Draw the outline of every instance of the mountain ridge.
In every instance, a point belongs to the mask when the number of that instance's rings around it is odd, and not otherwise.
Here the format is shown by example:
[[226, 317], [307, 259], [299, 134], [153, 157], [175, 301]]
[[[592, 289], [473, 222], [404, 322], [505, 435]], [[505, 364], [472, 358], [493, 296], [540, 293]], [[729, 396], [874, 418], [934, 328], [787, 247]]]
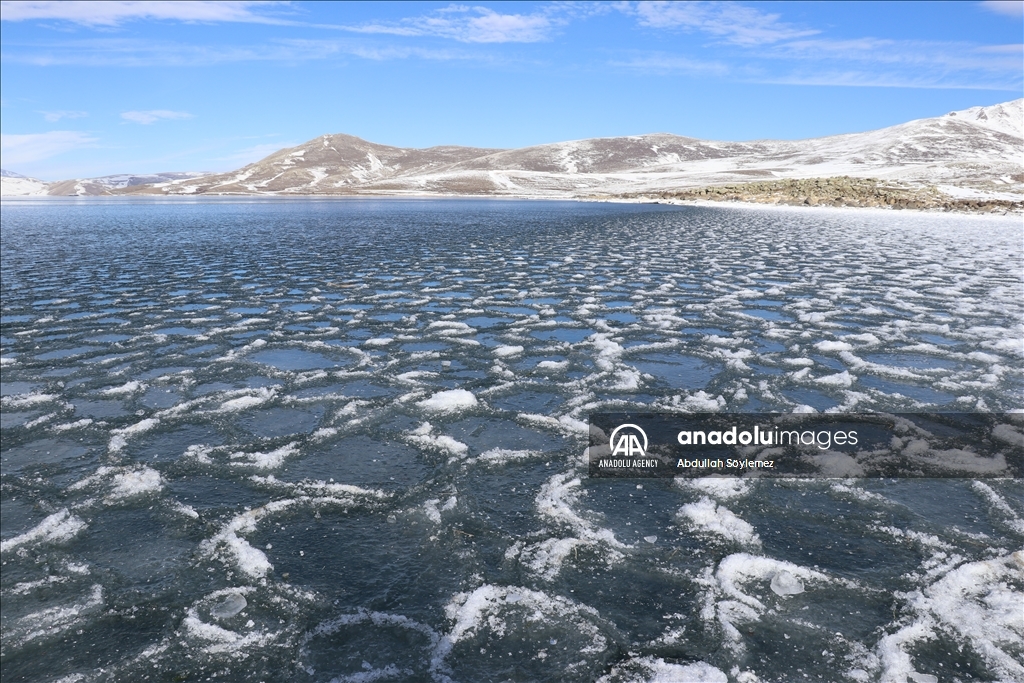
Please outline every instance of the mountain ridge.
[[[403, 148], [372, 142], [343, 133], [322, 135], [227, 173], [164, 175], [155, 182], [130, 182], [117, 186], [101, 178], [49, 183], [43, 194], [219, 195], [465, 195], [568, 198], [613, 198], [771, 179], [826, 177], [873, 178], [910, 187], [932, 187], [953, 197], [972, 195], [1015, 200], [1024, 199], [1024, 98], [1009, 102], [957, 111], [938, 117], [919, 119], [877, 130], [798, 140], [713, 141], [664, 133], [576, 140], [511, 149], [446, 146]], [[4, 187], [11, 183], [33, 180], [3, 178]]]

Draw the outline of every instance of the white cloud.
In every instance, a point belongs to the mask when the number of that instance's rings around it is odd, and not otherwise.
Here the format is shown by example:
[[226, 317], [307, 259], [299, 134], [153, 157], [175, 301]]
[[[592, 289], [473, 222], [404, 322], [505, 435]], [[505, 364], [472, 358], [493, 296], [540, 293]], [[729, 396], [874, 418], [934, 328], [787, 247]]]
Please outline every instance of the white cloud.
[[661, 53], [655, 53], [635, 57], [628, 60], [610, 62], [612, 66], [623, 67], [647, 72], [664, 73], [683, 73], [695, 75], [705, 75], [724, 76], [730, 73], [729, 67], [723, 63], [692, 59], [684, 56]]
[[1024, 44], [1006, 44], [1004, 45], [993, 45], [980, 47], [976, 50], [980, 53], [1007, 54], [1021, 55], [1024, 54]]
[[925, 74], [881, 73], [862, 70], [833, 70], [815, 69], [809, 72], [798, 72], [776, 76], [767, 76], [757, 79], [757, 82], [775, 85], [846, 87], [921, 89], [937, 90], [946, 89], [996, 91], [1011, 91], [1020, 90], [1010, 84], [993, 79], [970, 79], [964, 78], [956, 80]]
[[73, 119], [82, 118], [88, 116], [88, 112], [80, 111], [58, 110], [56, 111], [43, 111], [37, 112], [43, 115], [44, 119], [49, 122], [56, 122], [62, 119]]
[[404, 47], [388, 46], [384, 47], [364, 46], [356, 46], [345, 50], [345, 53], [364, 59], [375, 61], [384, 61], [396, 59], [405, 59], [413, 57], [425, 59], [440, 60], [448, 60], [458, 58], [452, 53], [447, 51], [427, 50], [411, 47]]
[[994, 89], [1011, 89], [1019, 87], [1021, 81], [1020, 52], [1012, 46], [977, 46], [967, 43], [895, 40], [863, 38], [851, 40], [837, 40], [817, 39], [791, 42], [764, 51], [763, 56], [772, 58], [793, 59], [814, 63], [816, 69], [822, 72], [832, 69], [854, 72], [866, 71], [867, 81], [873, 78], [896, 82], [917, 82], [932, 87], [958, 87]]
[[85, 133], [77, 131], [52, 131], [47, 133], [14, 135], [4, 134], [0, 135], [0, 154], [5, 165], [12, 166], [29, 163], [49, 158], [76, 149], [93, 145], [97, 139]]
[[447, 49], [442, 50], [407, 46], [378, 46], [354, 44], [345, 41], [329, 40], [297, 40], [293, 39], [280, 41], [274, 54], [268, 53], [267, 58], [285, 61], [294, 60], [320, 59], [336, 55], [353, 56], [368, 60], [379, 61], [398, 59], [416, 58], [439, 61], [462, 59], [473, 59], [478, 61], [484, 58], [478, 55], [469, 55]]
[[157, 66], [208, 66], [212, 64], [254, 62], [279, 62], [292, 63], [349, 56], [378, 61], [394, 59], [417, 58], [439, 61], [450, 60], [470, 60], [479, 61], [490, 58], [486, 55], [470, 54], [450, 49], [432, 49], [408, 46], [371, 46], [356, 44], [348, 40], [320, 40], [300, 39], [278, 40], [256, 45], [195, 45], [164, 41], [147, 41], [117, 38], [99, 38], [35, 46], [24, 52], [4, 54], [4, 61], [43, 66], [61, 65], [138, 67]]
[[166, 110], [148, 110], [146, 111], [129, 111], [121, 113], [121, 118], [130, 122], [146, 125], [151, 124], [159, 120], [170, 120], [189, 119], [194, 117], [191, 113]]
[[[1019, 89], [1021, 81], [1020, 51], [1017, 46], [981, 46], [964, 42], [915, 41], [871, 38], [834, 39], [819, 35], [821, 31], [784, 22], [779, 15], [737, 3], [644, 1], [617, 5], [618, 9], [637, 17], [638, 24], [651, 28], [701, 32], [741, 48], [751, 48], [745, 61], [729, 65], [728, 72], [732, 77], [766, 83], [929, 88], [969, 88], [999, 90]], [[660, 54], [637, 58], [617, 65], [643, 70], [718, 73], [701, 62], [687, 57]], [[1021, 13], [1022, 2], [981, 3], [989, 9], [1006, 14]], [[777, 65], [786, 60], [793, 64], [791, 72], [781, 74]]]
[[88, 2], [4, 0], [0, 4], [0, 19], [5, 21], [48, 20], [62, 20], [89, 26], [117, 26], [127, 21], [147, 19], [196, 22], [284, 23], [271, 17], [259, 14], [253, 11], [272, 6], [290, 4], [285, 2], [202, 1], [183, 2], [175, 1], [108, 1]]
[[799, 28], [779, 20], [780, 15], [765, 13], [757, 9], [733, 3], [644, 1], [632, 6], [624, 5], [625, 10], [636, 15], [641, 25], [653, 28], [696, 30], [718, 37], [729, 43], [747, 47], [768, 44], [818, 34], [817, 30]]
[[557, 7], [531, 14], [502, 14], [485, 7], [451, 6], [429, 15], [406, 19], [396, 23], [379, 23], [353, 27], [342, 27], [349, 31], [407, 36], [436, 36], [467, 43], [526, 43], [543, 41], [550, 38], [555, 28], [565, 23], [565, 18], [556, 12]]
[[993, 12], [1013, 17], [1019, 17], [1024, 16], [1024, 3], [1020, 0], [987, 0], [980, 3], [982, 7]]

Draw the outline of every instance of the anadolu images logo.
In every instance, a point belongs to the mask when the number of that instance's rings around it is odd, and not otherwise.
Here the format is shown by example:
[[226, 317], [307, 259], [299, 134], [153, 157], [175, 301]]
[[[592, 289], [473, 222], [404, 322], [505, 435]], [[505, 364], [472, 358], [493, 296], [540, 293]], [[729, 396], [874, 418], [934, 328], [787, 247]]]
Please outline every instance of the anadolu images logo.
[[611, 456], [644, 457], [648, 446], [648, 437], [642, 428], [634, 424], [622, 424], [612, 431], [609, 441], [612, 448]]

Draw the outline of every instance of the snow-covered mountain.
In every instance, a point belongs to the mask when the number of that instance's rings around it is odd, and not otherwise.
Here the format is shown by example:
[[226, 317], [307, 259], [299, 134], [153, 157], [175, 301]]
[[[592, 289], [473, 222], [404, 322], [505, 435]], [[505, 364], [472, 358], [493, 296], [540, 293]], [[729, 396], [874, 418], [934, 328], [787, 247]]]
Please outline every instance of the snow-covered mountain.
[[49, 184], [37, 179], [28, 177], [5, 169], [0, 169], [0, 193], [3, 196], [24, 196], [45, 195], [49, 188]]
[[200, 172], [165, 172], [163, 173], [132, 175], [128, 174], [121, 174], [83, 179], [75, 179], [55, 182], [50, 184], [47, 194], [57, 196], [71, 195], [75, 196], [112, 194], [117, 190], [143, 185], [150, 185], [207, 176], [211, 174]]
[[[372, 143], [345, 134], [324, 135], [296, 147], [285, 149], [233, 172], [161, 180], [155, 183], [99, 188], [103, 193], [182, 194], [241, 194], [326, 195], [381, 194], [396, 195], [453, 194], [567, 197], [594, 197], [666, 191], [777, 178], [814, 178], [848, 176], [898, 182], [910, 186], [934, 186], [952, 196], [970, 195], [1022, 199], [1024, 191], [1024, 99], [986, 107], [977, 107], [874, 131], [795, 141], [768, 140], [744, 142], [709, 141], [666, 134], [591, 139], [504, 150], [452, 147], [405, 149]], [[92, 191], [84, 180], [51, 185], [50, 194], [74, 194], [70, 189]]]
[[446, 146], [421, 149], [405, 149], [373, 143], [348, 135], [335, 134], [322, 136], [296, 147], [281, 150], [260, 161], [233, 172], [159, 184], [158, 189], [169, 194], [203, 192], [230, 193], [298, 193], [302, 194], [349, 193], [349, 188], [360, 188], [395, 179], [425, 176], [441, 172], [455, 164], [487, 155], [497, 150], [452, 146]]
[[112, 194], [116, 190], [142, 185], [159, 183], [210, 175], [202, 172], [171, 172], [139, 175], [123, 174], [81, 179], [72, 179], [49, 183], [4, 170], [2, 176], [3, 196], [88, 196]]
[[979, 107], [870, 132], [796, 141], [721, 142], [661, 134], [581, 140], [511, 150], [485, 150], [457, 147], [405, 149], [384, 146], [343, 135], [327, 135], [277, 153], [237, 171], [137, 188], [140, 192], [170, 194], [215, 193], [322, 194], [468, 194], [546, 196], [587, 196], [659, 191], [771, 178], [801, 178], [845, 175], [906, 182], [912, 185], [940, 185], [962, 192], [1020, 194], [1024, 188], [1024, 99], [988, 107]]

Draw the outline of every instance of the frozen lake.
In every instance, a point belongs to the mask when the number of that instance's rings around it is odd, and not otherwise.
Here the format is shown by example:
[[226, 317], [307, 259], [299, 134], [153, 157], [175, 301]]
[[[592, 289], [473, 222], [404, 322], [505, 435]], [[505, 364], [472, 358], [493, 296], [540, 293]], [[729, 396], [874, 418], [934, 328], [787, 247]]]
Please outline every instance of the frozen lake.
[[1020, 480], [597, 480], [586, 475], [587, 415], [599, 411], [921, 411], [1006, 412], [1024, 408], [1024, 241], [1020, 219], [851, 211], [463, 200], [218, 200], [180, 201], [4, 201], [2, 216], [2, 640], [3, 681], [227, 680], [318, 681], [909, 681], [1024, 680], [1024, 486]]

